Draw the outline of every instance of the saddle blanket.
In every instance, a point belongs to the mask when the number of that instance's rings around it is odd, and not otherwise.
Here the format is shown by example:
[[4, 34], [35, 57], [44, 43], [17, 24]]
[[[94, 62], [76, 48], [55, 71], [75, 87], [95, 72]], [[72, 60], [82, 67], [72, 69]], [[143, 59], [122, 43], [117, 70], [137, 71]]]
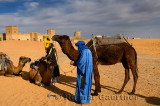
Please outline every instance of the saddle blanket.
[[102, 36], [101, 38], [97, 37], [95, 37], [96, 43], [96, 45], [100, 46], [101, 45], [113, 44], [117, 44], [125, 42], [124, 37], [123, 39], [123, 35], [119, 34], [112, 37], [110, 36]]
[[0, 70], [7, 70], [8, 64], [11, 64], [13, 62], [9, 60], [9, 56], [2, 52], [0, 52]]

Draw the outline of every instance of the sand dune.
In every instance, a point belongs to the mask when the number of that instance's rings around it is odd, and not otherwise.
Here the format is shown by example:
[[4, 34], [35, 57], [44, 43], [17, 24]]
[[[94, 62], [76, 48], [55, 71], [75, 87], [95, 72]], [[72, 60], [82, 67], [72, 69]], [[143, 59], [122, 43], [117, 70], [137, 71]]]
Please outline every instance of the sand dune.
[[133, 44], [133, 47], [135, 47], [137, 52], [139, 53], [151, 55], [158, 56], [159, 58], [160, 54], [160, 39], [139, 39], [133, 40], [135, 39], [130, 39], [129, 42]]
[[[138, 59], [139, 77], [137, 85], [136, 94], [134, 95], [128, 95], [128, 92], [131, 92], [133, 85], [133, 79], [130, 71], [131, 78], [126, 87], [125, 88], [123, 93], [119, 95], [115, 94], [115, 91], [118, 91], [121, 87], [123, 83], [124, 77], [124, 69], [121, 63], [115, 65], [105, 66], [99, 65], [99, 69], [101, 78], [101, 82], [102, 92], [96, 97], [92, 97], [91, 104], [87, 104], [85, 105], [95, 106], [116, 105], [125, 106], [132, 105], [130, 106], [141, 105], [160, 105], [160, 63], [160, 39], [138, 39], [134, 40], [128, 40], [133, 46], [136, 50], [138, 55]], [[75, 103], [73, 99], [75, 93], [76, 81], [76, 69], [74, 66], [70, 66], [69, 63], [70, 61], [67, 56], [62, 53], [61, 49], [57, 43], [55, 43], [58, 54], [61, 76], [57, 79], [58, 83], [54, 86], [49, 86], [41, 87], [29, 82], [28, 80], [29, 64], [24, 67], [22, 76], [8, 77], [0, 76], [0, 106], [9, 106], [7, 105], [16, 106], [44, 106], [42, 105], [49, 106], [53, 105], [62, 106], [69, 106], [80, 105]], [[45, 55], [43, 42], [25, 41], [4, 41], [0, 43], [0, 52], [4, 52], [9, 55], [11, 59], [17, 67], [19, 56], [27, 56], [34, 60], [39, 58]], [[52, 97], [48, 98], [47, 95], [51, 92], [52, 95], [56, 95], [58, 97]], [[94, 84], [95, 83], [93, 80], [92, 94], [95, 87]], [[72, 73], [70, 72], [65, 74], [64, 72], [67, 72], [73, 69]]]

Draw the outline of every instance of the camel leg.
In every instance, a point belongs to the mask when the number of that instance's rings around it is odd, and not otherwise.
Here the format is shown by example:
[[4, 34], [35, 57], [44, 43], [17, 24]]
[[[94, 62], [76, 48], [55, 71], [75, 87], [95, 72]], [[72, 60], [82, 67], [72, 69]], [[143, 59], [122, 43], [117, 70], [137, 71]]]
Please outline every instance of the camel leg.
[[40, 86], [44, 86], [45, 85], [41, 83], [42, 79], [42, 78], [39, 72], [38, 72], [34, 78], [35, 84], [36, 84]]
[[7, 77], [16, 77], [14, 75], [6, 74], [4, 75]]
[[4, 75], [5, 73], [5, 71], [1, 70], [0, 71], [0, 75]]
[[98, 95], [98, 92], [101, 92], [100, 80], [100, 76], [98, 70], [98, 65], [95, 65], [94, 63], [93, 70], [95, 83], [95, 91], [93, 95], [96, 96]]
[[134, 94], [135, 92], [136, 85], [138, 78], [138, 72], [137, 74], [138, 69], [134, 67], [131, 69], [132, 71], [134, 82], [133, 89], [131, 93], [129, 94]]
[[36, 81], [35, 84], [39, 86], [44, 86], [44, 84], [38, 81]]
[[125, 68], [125, 78], [122, 88], [117, 92], [115, 93], [117, 94], [121, 94], [124, 88], [130, 79], [129, 70], [129, 68]]

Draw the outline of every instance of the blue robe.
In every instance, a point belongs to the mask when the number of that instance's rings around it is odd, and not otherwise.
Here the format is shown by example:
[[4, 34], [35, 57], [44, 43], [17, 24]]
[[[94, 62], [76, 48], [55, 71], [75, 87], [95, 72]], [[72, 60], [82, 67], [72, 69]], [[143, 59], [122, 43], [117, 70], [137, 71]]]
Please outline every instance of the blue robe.
[[[79, 103], [81, 104], [90, 103], [90, 96], [92, 85], [93, 68], [93, 63], [92, 54], [90, 50], [89, 50], [87, 46], [83, 45], [83, 48], [82, 46], [78, 46], [79, 56], [78, 60], [75, 63], [77, 67], [77, 82], [76, 89], [75, 100]], [[84, 86], [82, 88], [81, 85], [81, 78], [82, 74], [85, 78], [84, 82]]]

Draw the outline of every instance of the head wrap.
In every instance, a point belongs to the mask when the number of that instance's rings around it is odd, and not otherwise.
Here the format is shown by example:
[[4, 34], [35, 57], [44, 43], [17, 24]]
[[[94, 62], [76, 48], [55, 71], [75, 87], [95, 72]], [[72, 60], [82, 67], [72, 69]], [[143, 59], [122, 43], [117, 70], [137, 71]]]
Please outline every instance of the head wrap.
[[85, 42], [84, 41], [80, 41], [75, 44], [78, 48], [78, 52], [81, 53], [83, 49], [88, 49], [88, 46], [85, 46]]
[[45, 50], [47, 53], [47, 48], [49, 47], [50, 43], [51, 43], [49, 38], [45, 37], [47, 38], [42, 39], [44, 40]]

